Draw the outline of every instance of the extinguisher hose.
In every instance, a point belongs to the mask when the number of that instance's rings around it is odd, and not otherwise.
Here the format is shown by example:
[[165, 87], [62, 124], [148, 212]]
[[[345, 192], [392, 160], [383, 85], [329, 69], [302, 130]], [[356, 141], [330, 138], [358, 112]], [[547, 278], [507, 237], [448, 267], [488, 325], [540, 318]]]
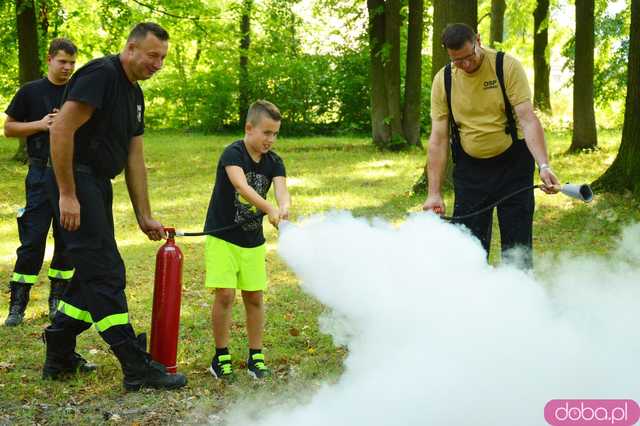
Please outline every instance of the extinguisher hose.
[[456, 221], [472, 217], [483, 213], [492, 209], [508, 199], [523, 192], [533, 189], [542, 187], [539, 185], [531, 185], [529, 186], [523, 187], [505, 196], [493, 203], [485, 207], [467, 214], [455, 216], [440, 216], [441, 219], [448, 221]]
[[[523, 192], [541, 187], [543, 185], [528, 185], [530, 186], [523, 187], [505, 196], [493, 203], [480, 209], [467, 214], [454, 216], [447, 216], [441, 215], [440, 218], [447, 221], [457, 221], [475, 216], [483, 213], [492, 209], [507, 200]], [[175, 236], [195, 236], [214, 235], [237, 228], [249, 222], [255, 221], [256, 222], [262, 220], [266, 213], [261, 213], [253, 217], [246, 218], [239, 222], [234, 224], [211, 230], [205, 230], [201, 232], [192, 232], [176, 231]]]
[[252, 217], [246, 218], [236, 223], [226, 226], [215, 229], [210, 230], [206, 230], [199, 232], [192, 232], [176, 231], [175, 234], [177, 236], [186, 236], [188, 237], [195, 236], [216, 235], [228, 231], [235, 229], [247, 223], [252, 222], [257, 222], [262, 220], [265, 215], [264, 213], [261, 213]]

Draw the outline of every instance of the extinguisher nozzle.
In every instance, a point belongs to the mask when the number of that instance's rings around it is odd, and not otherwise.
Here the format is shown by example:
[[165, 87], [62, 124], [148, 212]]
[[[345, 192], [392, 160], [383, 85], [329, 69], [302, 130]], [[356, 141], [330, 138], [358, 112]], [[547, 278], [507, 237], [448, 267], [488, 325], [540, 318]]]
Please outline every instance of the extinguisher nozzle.
[[175, 228], [169, 227], [165, 227], [163, 228], [166, 234], [168, 239], [172, 239], [176, 236], [176, 232]]

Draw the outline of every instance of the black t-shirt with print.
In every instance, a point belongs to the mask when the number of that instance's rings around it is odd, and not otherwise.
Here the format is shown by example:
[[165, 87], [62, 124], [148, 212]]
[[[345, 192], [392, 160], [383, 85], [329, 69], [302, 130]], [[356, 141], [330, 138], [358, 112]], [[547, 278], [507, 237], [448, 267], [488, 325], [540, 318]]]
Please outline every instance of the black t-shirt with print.
[[243, 141], [239, 140], [226, 147], [219, 160], [217, 167], [215, 183], [207, 214], [204, 229], [209, 230], [217, 229], [245, 221], [245, 223], [235, 228], [215, 235], [219, 238], [236, 245], [249, 248], [259, 246], [265, 242], [262, 225], [262, 219], [254, 220], [261, 212], [254, 206], [244, 199], [235, 189], [231, 182], [225, 169], [226, 166], [238, 166], [243, 169], [248, 183], [258, 194], [265, 198], [270, 188], [273, 178], [279, 176], [286, 176], [285, 167], [281, 158], [275, 153], [270, 151], [263, 155], [257, 164], [250, 156]]
[[111, 55], [93, 60], [78, 70], [70, 80], [63, 101], [77, 101], [93, 106], [95, 109], [90, 119], [75, 132], [74, 161], [78, 164], [89, 165], [97, 175], [112, 178], [119, 174], [126, 165], [131, 139], [144, 133], [144, 112], [145, 108], [143, 94], [139, 84], [128, 81], [118, 55]]
[[[5, 112], [9, 116], [15, 120], [21, 122], [28, 122], [39, 121], [47, 114], [51, 113], [56, 109], [60, 108], [62, 97], [65, 89], [65, 85], [55, 85], [45, 77], [41, 79], [32, 81], [27, 83], [18, 90]], [[27, 150], [29, 157], [43, 159], [47, 159], [49, 155], [49, 131], [44, 131], [33, 134], [27, 137]]]

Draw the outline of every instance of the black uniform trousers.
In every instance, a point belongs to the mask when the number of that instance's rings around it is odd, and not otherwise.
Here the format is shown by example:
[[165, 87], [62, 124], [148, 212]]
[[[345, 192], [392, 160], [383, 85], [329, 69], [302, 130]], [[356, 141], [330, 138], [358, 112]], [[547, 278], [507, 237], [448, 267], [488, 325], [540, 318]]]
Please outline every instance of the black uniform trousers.
[[[53, 328], [62, 328], [77, 335], [94, 324], [102, 337], [111, 346], [136, 337], [129, 321], [127, 302], [124, 290], [126, 283], [124, 263], [119, 253], [115, 239], [112, 209], [113, 194], [110, 179], [95, 176], [87, 166], [76, 167], [75, 173], [76, 194], [80, 204], [80, 227], [77, 231], [69, 232], [60, 227], [60, 233], [66, 244], [76, 272], [58, 307], [58, 311], [52, 323]], [[53, 170], [48, 168], [47, 183], [50, 198], [54, 201], [56, 220], [60, 221], [59, 194]]]
[[[20, 210], [17, 217], [18, 230], [21, 246], [16, 250], [17, 257], [11, 281], [33, 284], [37, 281], [37, 277], [43, 263], [48, 233], [54, 216], [53, 208], [48, 197], [46, 187], [46, 160], [38, 159], [32, 159], [25, 180], [26, 207]], [[70, 279], [73, 274], [73, 268], [69, 257], [66, 252], [64, 244], [59, 235], [59, 221], [53, 220], [54, 251], [48, 274], [50, 278], [65, 279]]]
[[[478, 159], [467, 155], [459, 144], [452, 147], [455, 160], [453, 175], [455, 196], [453, 216], [469, 214], [493, 203], [519, 189], [533, 185], [535, 162], [524, 141], [520, 140], [511, 145], [503, 154], [486, 159]], [[503, 259], [513, 248], [521, 248], [522, 252], [512, 260], [524, 269], [532, 269], [532, 227], [535, 202], [533, 188], [506, 200], [497, 206], [501, 245]], [[484, 213], [458, 221], [466, 226], [481, 242], [488, 256], [490, 249], [494, 208]]]

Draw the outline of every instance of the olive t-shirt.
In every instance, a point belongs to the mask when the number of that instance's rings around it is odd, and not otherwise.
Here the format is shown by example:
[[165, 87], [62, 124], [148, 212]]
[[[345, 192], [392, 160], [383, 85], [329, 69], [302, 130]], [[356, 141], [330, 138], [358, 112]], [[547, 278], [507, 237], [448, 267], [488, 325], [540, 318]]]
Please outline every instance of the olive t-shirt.
[[[505, 132], [507, 121], [503, 96], [496, 72], [496, 51], [483, 47], [485, 54], [484, 59], [478, 70], [471, 74], [452, 66], [452, 86], [451, 99], [453, 115], [459, 129], [462, 147], [466, 153], [475, 158], [489, 158], [501, 154], [512, 144], [511, 136]], [[531, 92], [524, 69], [518, 60], [511, 56], [505, 54], [503, 67], [506, 92], [512, 107], [531, 100]], [[436, 75], [433, 82], [431, 97], [431, 117], [434, 122], [449, 117], [444, 80], [444, 66]], [[514, 111], [519, 139], [524, 138], [521, 126]]]

